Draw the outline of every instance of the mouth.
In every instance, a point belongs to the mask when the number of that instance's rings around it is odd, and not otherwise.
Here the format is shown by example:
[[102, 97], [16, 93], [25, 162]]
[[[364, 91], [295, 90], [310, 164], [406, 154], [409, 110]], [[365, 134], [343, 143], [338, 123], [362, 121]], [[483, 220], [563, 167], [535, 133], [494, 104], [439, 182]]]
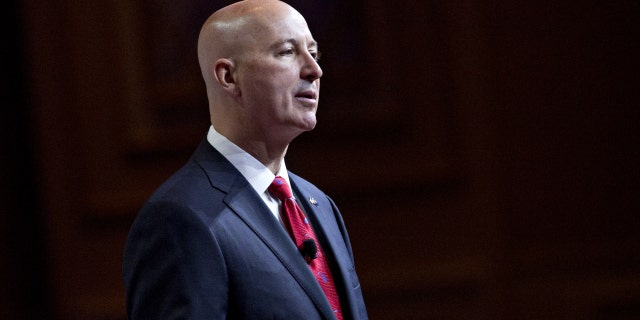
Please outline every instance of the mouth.
[[313, 101], [317, 100], [317, 93], [313, 90], [304, 90], [295, 94], [295, 98], [305, 100], [313, 100]]

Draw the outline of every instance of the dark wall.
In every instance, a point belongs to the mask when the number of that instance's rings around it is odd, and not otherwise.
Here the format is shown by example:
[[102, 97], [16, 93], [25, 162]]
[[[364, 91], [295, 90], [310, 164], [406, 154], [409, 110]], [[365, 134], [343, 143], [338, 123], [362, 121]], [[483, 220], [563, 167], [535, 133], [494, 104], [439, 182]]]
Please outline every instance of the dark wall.
[[31, 110], [28, 99], [28, 88], [24, 55], [24, 37], [21, 18], [21, 9], [15, 1], [6, 2], [2, 14], [2, 20], [5, 26], [2, 30], [3, 47], [0, 77], [1, 81], [0, 89], [3, 105], [0, 109], [0, 146], [2, 150], [0, 160], [0, 316], [4, 319], [42, 319], [47, 317], [47, 279], [43, 256], [43, 232], [38, 191], [36, 187], [36, 174], [34, 164], [34, 146], [32, 132], [34, 124], [31, 120]]

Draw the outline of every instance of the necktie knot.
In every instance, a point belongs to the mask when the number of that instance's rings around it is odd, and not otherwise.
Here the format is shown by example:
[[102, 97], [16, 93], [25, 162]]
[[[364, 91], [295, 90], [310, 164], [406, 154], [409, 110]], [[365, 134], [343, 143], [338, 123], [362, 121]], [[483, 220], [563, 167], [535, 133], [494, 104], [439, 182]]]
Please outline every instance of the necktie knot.
[[292, 197], [292, 193], [290, 188], [285, 179], [280, 176], [276, 176], [274, 180], [269, 187], [268, 190], [271, 194], [280, 200], [284, 202], [284, 200]]

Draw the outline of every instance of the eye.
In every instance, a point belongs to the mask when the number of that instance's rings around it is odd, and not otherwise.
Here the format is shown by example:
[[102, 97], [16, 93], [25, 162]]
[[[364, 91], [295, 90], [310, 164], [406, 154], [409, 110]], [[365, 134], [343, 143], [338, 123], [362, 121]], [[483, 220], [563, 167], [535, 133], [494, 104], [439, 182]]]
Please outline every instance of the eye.
[[315, 52], [310, 52], [311, 56], [315, 59], [316, 62], [320, 60], [321, 56], [321, 52], [317, 51]]
[[290, 48], [284, 50], [279, 53], [282, 56], [289, 56], [294, 54], [295, 53], [294, 49]]

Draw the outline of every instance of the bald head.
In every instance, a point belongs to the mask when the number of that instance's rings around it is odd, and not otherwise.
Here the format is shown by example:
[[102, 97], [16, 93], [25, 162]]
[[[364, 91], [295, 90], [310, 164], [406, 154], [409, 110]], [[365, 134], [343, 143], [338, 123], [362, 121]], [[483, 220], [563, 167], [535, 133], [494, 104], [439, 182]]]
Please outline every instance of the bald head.
[[215, 88], [215, 64], [220, 59], [227, 59], [234, 63], [250, 45], [255, 44], [255, 40], [260, 37], [263, 30], [273, 21], [287, 14], [296, 14], [302, 16], [294, 9], [284, 2], [275, 0], [245, 0], [234, 3], [215, 12], [207, 19], [202, 28], [198, 40], [198, 57], [203, 77], [209, 91]]

